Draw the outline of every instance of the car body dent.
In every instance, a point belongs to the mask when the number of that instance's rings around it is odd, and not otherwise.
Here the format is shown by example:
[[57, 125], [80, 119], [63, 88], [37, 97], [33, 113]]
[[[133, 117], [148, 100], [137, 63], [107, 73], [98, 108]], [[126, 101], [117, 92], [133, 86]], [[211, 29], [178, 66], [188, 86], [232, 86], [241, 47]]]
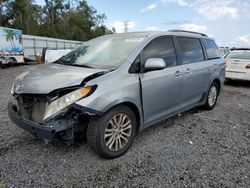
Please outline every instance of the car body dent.
[[[220, 89], [222, 89], [224, 81], [225, 81], [225, 67], [226, 67], [224, 62], [224, 58], [219, 58], [221, 59], [212, 60], [215, 67], [214, 66], [214, 71], [212, 71], [211, 77], [210, 81], [211, 79], [211, 83], [212, 82], [217, 79], [218, 81], [219, 79], [220, 85]], [[209, 87], [211, 84], [210, 82], [210, 84]]]
[[[33, 68], [17, 77], [15, 82], [21, 84], [22, 84], [22, 89], [16, 91], [14, 87], [14, 89], [15, 93], [19, 94], [23, 93], [28, 94], [47, 94], [54, 90], [68, 87], [80, 85], [84, 79], [85, 78], [99, 72], [107, 71], [108, 70], [96, 69], [82, 68], [70, 66], [65, 66], [60, 64], [50, 63], [51, 64], [38, 65], [37, 67]], [[71, 73], [74, 72], [74, 74]], [[18, 87], [18, 85], [15, 86]]]
[[[35, 136], [41, 138], [51, 140], [49, 141], [56, 140], [62, 140], [65, 142], [69, 143], [73, 143], [74, 135], [74, 131], [79, 128], [78, 121], [76, 117], [78, 116], [80, 112], [85, 112], [83, 113], [89, 115], [88, 113], [93, 111], [89, 111], [89, 109], [84, 109], [80, 108], [76, 105], [71, 105], [57, 114], [40, 124], [36, 122], [29, 120], [24, 117], [19, 115], [18, 112], [17, 108], [18, 107], [13, 104], [14, 103], [9, 101], [8, 104], [8, 110], [9, 116], [14, 123], [21, 128], [29, 132]], [[81, 129], [87, 126], [85, 125], [81, 124]]]
[[[141, 99], [140, 90], [139, 74], [130, 74], [124, 71], [124, 68], [128, 70], [131, 64], [127, 60], [121, 67], [114, 71], [89, 81], [85, 86], [92, 85], [97, 85], [97, 87], [93, 94], [76, 102], [78, 105], [98, 111], [105, 112], [117, 105], [122, 103], [127, 102], [134, 104], [137, 108], [140, 115], [140, 124], [143, 125], [143, 119]], [[114, 86], [114, 78], [117, 80]]]

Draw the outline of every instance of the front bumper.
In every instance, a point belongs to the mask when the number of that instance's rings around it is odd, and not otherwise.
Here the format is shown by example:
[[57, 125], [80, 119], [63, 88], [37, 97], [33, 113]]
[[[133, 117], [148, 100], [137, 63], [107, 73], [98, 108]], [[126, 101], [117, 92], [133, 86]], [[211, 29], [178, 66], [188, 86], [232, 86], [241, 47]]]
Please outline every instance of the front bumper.
[[102, 113], [98, 111], [93, 110], [83, 107], [79, 106], [75, 104], [67, 110], [72, 112], [68, 114], [66, 113], [60, 114], [56, 117], [52, 118], [48, 121], [43, 124], [39, 124], [24, 118], [18, 114], [16, 104], [15, 106], [12, 102], [8, 102], [8, 111], [10, 119], [19, 127], [39, 138], [42, 138], [50, 140], [62, 140], [70, 143], [74, 141], [74, 133], [80, 130], [84, 130], [83, 126], [87, 126], [88, 122], [80, 122], [79, 124], [79, 119], [78, 119], [81, 114], [84, 114], [89, 117], [89, 116], [98, 115], [102, 115]]
[[17, 109], [15, 105], [13, 103], [9, 102], [8, 105], [8, 111], [10, 119], [19, 127], [32, 134], [37, 137], [42, 138], [53, 140], [59, 137], [60, 136], [70, 135], [72, 134], [73, 126], [66, 127], [64, 126], [59, 126], [55, 127], [51, 126], [51, 123], [53, 122], [48, 123], [45, 125], [41, 125], [26, 119], [21, 116], [17, 113]]

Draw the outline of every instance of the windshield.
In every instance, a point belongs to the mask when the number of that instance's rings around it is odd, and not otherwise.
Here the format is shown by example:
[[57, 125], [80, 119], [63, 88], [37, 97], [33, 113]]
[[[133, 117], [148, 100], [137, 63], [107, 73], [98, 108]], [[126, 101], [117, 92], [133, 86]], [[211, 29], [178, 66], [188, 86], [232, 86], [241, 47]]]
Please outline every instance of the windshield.
[[250, 51], [245, 51], [247, 50], [243, 51], [233, 51], [228, 54], [226, 58], [229, 59], [248, 59], [249, 61], [250, 57]]
[[134, 50], [143, 39], [144, 38], [136, 38], [124, 36], [108, 36], [100, 37], [86, 42], [82, 45], [61, 58], [57, 61], [66, 65], [78, 66], [91, 68], [102, 69], [115, 69], [119, 67], [133, 50]]

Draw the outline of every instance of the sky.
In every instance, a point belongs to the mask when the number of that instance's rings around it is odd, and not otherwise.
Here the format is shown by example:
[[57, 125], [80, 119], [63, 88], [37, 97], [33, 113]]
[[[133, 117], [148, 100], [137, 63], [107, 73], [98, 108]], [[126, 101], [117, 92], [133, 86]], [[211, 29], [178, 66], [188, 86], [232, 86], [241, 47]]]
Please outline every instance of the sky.
[[[124, 21], [127, 21], [128, 29], [129, 32], [142, 31], [166, 31], [172, 29], [180, 29], [200, 32], [205, 33], [214, 38], [219, 46], [240, 47], [250, 47], [250, 0], [128, 0], [124, 1], [120, 0], [87, 0], [88, 4], [93, 6], [99, 14], [104, 13], [107, 17], [104, 24], [109, 28], [114, 27], [118, 33], [124, 32]], [[42, 0], [37, 0], [37, 4], [44, 4]]]

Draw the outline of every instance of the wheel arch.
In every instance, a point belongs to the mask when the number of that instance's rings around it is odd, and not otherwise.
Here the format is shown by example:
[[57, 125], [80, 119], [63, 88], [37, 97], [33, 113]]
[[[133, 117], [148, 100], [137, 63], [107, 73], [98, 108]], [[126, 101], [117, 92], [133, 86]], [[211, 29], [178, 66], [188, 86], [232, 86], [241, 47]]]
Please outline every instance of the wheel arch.
[[9, 59], [13, 60], [13, 63], [17, 63], [17, 59], [14, 57], [10, 57]]
[[124, 102], [117, 103], [114, 105], [111, 106], [113, 107], [108, 107], [110, 108], [106, 110], [106, 112], [118, 106], [119, 106], [123, 105], [128, 107], [133, 111], [136, 118], [137, 123], [137, 127], [136, 134], [141, 130], [143, 124], [143, 120], [141, 111], [140, 111], [138, 106], [134, 103], [129, 101], [122, 101]]
[[218, 87], [218, 88], [219, 92], [218, 90], [219, 94], [221, 90], [221, 83], [219, 79], [217, 78], [215, 79], [214, 79], [212, 83], [216, 83]]

